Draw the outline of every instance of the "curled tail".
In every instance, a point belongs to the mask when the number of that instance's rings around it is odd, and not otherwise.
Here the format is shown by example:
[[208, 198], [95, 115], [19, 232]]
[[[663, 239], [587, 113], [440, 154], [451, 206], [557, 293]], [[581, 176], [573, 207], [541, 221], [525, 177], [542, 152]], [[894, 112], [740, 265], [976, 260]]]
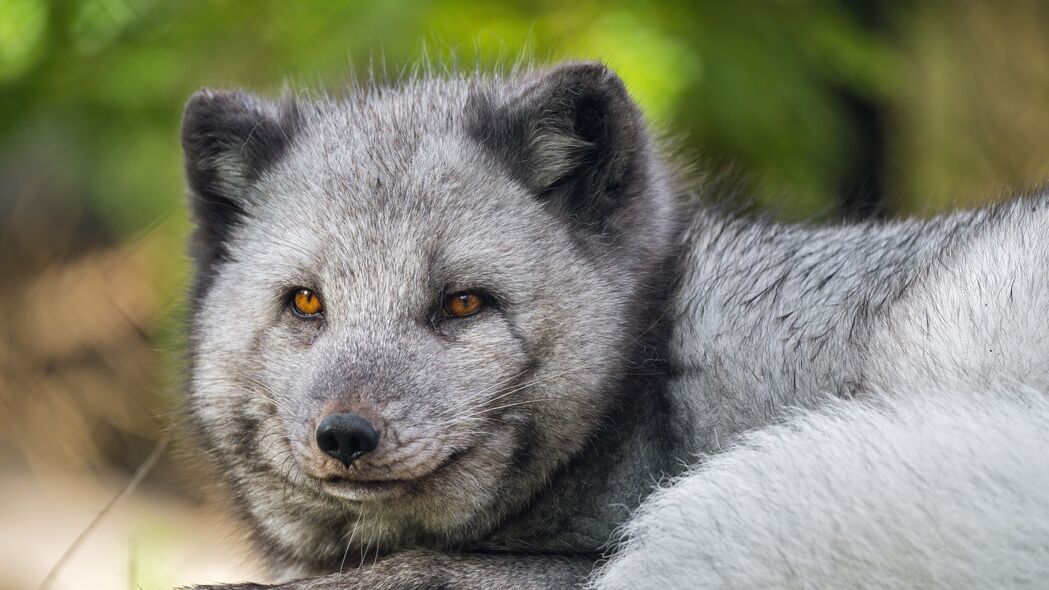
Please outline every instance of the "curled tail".
[[742, 437], [732, 449], [710, 458], [669, 487], [651, 496], [625, 528], [622, 549], [591, 579], [593, 589], [680, 588], [957, 588], [1045, 587], [1049, 580], [1049, 395], [1023, 387], [1005, 386], [989, 391], [921, 390], [859, 402], [832, 401], [824, 408]]

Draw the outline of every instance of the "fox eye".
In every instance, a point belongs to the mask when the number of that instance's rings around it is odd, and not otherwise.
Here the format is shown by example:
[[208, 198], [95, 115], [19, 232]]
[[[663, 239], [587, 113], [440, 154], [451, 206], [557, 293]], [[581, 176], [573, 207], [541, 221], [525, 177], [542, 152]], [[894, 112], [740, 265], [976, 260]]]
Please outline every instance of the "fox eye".
[[443, 304], [445, 312], [452, 317], [464, 317], [472, 315], [478, 312], [483, 306], [483, 301], [481, 296], [476, 293], [468, 291], [463, 291], [451, 294], [446, 297]]
[[293, 293], [291, 299], [291, 306], [294, 313], [300, 317], [309, 318], [318, 316], [323, 310], [323, 304], [318, 294], [312, 290], [304, 288], [297, 288]]

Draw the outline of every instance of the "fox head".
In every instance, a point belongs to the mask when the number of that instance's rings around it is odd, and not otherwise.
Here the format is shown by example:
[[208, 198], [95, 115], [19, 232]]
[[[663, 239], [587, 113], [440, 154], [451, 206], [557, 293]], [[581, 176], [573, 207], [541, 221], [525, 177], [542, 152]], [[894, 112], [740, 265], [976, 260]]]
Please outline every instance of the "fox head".
[[670, 189], [642, 115], [616, 74], [598, 63], [573, 63], [501, 77], [431, 77], [362, 89], [340, 99], [270, 101], [240, 92], [199, 91], [185, 109], [182, 136], [195, 230], [191, 246], [197, 270], [191, 300], [191, 377], [188, 407], [195, 436], [216, 460], [262, 541], [287, 559], [314, 564], [336, 563], [350, 545], [389, 548], [407, 544], [466, 543], [481, 538], [529, 501], [592, 437], [606, 414], [620, 402], [628, 352], [646, 328], [646, 308], [659, 297], [652, 285], [673, 239], [673, 207]]

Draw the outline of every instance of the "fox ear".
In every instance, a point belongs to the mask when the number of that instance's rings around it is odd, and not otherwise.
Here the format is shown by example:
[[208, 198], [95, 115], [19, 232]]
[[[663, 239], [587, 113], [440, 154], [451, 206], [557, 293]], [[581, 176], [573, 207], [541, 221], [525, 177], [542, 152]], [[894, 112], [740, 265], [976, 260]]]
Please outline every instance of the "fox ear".
[[209, 263], [225, 255], [224, 243], [230, 229], [244, 215], [250, 187], [264, 171], [279, 159], [286, 149], [297, 128], [298, 114], [292, 101], [271, 102], [237, 91], [227, 92], [204, 89], [195, 93], [188, 102], [183, 117], [181, 137], [192, 210], [197, 225], [193, 246], [194, 254], [200, 262]]
[[601, 63], [585, 62], [564, 64], [527, 78], [507, 96], [480, 95], [476, 97], [470, 131], [473, 137], [498, 155], [516, 179], [573, 221], [603, 232], [613, 215], [643, 189], [648, 172], [649, 138], [642, 114], [629, 95], [621, 79]]

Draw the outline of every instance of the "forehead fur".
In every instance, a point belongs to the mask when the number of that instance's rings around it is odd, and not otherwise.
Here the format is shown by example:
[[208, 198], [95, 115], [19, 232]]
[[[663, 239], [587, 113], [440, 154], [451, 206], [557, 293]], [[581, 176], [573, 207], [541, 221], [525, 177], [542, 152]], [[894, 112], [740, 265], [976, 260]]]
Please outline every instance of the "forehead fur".
[[[358, 90], [342, 98], [328, 98], [296, 102], [301, 126], [293, 139], [292, 148], [275, 172], [282, 173], [306, 169], [322, 170], [326, 174], [362, 189], [380, 188], [384, 182], [410, 178], [418, 165], [436, 157], [467, 156], [463, 149], [467, 139], [465, 125], [472, 97], [493, 92], [498, 87], [489, 80], [444, 79], [433, 78], [410, 81], [396, 86], [382, 86]], [[449, 153], [441, 149], [454, 149], [459, 153]], [[460, 167], [465, 167], [472, 162], [463, 161]]]
[[466, 126], [472, 97], [493, 89], [489, 82], [451, 78], [418, 80], [395, 87], [382, 87], [356, 93], [344, 98], [301, 102], [297, 108], [301, 117], [298, 129], [281, 159], [263, 173], [247, 200], [247, 212], [259, 222], [285, 224], [286, 219], [295, 219], [290, 230], [309, 222], [315, 230], [351, 238], [356, 231], [366, 231], [371, 239], [403, 240], [405, 232], [434, 237], [467, 225], [497, 228], [501, 219], [490, 214], [537, 211], [540, 207], [502, 173], [490, 154], [469, 137]]
[[[267, 218], [267, 210], [277, 209], [281, 213], [293, 213], [286, 208], [317, 210], [324, 216], [339, 214], [381, 216], [389, 229], [408, 216], [417, 223], [434, 214], [448, 215], [450, 209], [483, 213], [500, 194], [521, 192], [498, 172], [498, 165], [486, 151], [469, 137], [467, 124], [475, 97], [495, 92], [498, 87], [490, 80], [449, 78], [414, 80], [395, 87], [379, 87], [356, 92], [344, 98], [299, 102], [300, 125], [281, 159], [263, 174], [248, 201], [249, 212]], [[504, 202], [494, 204], [499, 210], [508, 205]]]

